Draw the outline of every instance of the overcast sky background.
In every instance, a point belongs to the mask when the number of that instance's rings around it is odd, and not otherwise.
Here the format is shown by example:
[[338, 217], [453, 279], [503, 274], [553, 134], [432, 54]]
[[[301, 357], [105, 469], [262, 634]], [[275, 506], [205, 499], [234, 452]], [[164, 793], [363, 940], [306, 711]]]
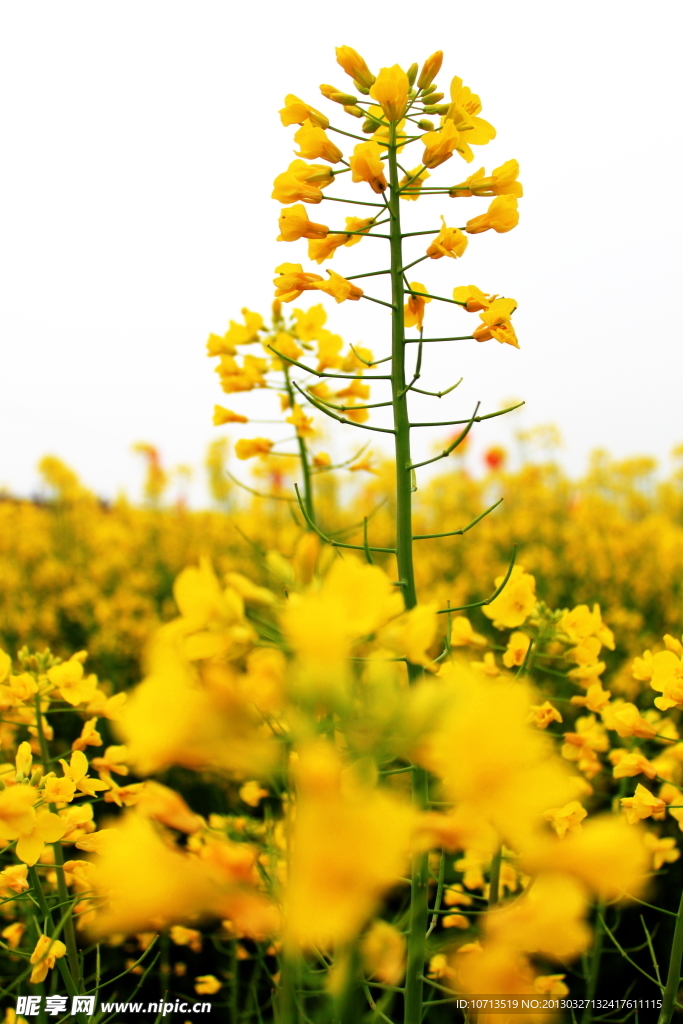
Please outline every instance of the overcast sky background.
[[[334, 45], [355, 45], [373, 68], [422, 60], [439, 47], [446, 52], [441, 87], [456, 73], [479, 95], [499, 136], [467, 165], [457, 155], [434, 174], [448, 184], [515, 156], [525, 188], [519, 228], [507, 234], [473, 236], [463, 260], [428, 261], [414, 272], [433, 289], [471, 283], [518, 299], [515, 321], [522, 348], [467, 342], [429, 346], [424, 386], [437, 388], [464, 375], [465, 383], [436, 409], [437, 420], [467, 414], [478, 399], [488, 411], [510, 396], [527, 399], [522, 425], [555, 422], [565, 438], [562, 457], [571, 472], [580, 472], [592, 447], [605, 446], [618, 456], [650, 452], [666, 462], [672, 444], [683, 442], [680, 290], [680, 34], [683, 8], [678, 0], [575, 0], [571, 3], [490, 0], [478, 5], [455, 2], [405, 3], [363, 5], [212, 2], [4, 0], [0, 8], [0, 128], [3, 144], [0, 232], [0, 483], [22, 494], [35, 489], [37, 459], [48, 452], [60, 455], [103, 495], [139, 488], [140, 471], [130, 445], [141, 439], [158, 445], [167, 464], [200, 463], [207, 443], [221, 432], [210, 426], [214, 402], [247, 410], [250, 398], [223, 397], [203, 346], [210, 330], [221, 334], [243, 306], [265, 311], [271, 302], [273, 267], [284, 260], [306, 263], [305, 243], [275, 243], [279, 205], [270, 199], [273, 178], [292, 160], [292, 129], [282, 129], [277, 112], [289, 91], [331, 111], [316, 89], [320, 82], [351, 86], [334, 57]], [[331, 328], [386, 355], [387, 320], [380, 306], [325, 300]], [[409, 205], [419, 227], [431, 227], [442, 211], [456, 225], [484, 210], [488, 201], [439, 199]], [[378, 243], [365, 240], [324, 265], [346, 274], [379, 267]], [[429, 306], [430, 333], [474, 322], [458, 310]], [[337, 203], [308, 208], [312, 219], [341, 227]], [[512, 429], [496, 421], [476, 444], [505, 440]], [[334, 122], [352, 131], [358, 126], [343, 114]]]

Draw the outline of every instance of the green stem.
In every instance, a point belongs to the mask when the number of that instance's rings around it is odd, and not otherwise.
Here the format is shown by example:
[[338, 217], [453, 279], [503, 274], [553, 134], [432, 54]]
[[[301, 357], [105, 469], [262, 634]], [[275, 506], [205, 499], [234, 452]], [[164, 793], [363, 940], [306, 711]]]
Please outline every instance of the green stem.
[[335, 957], [335, 963], [341, 962], [346, 973], [346, 978], [341, 992], [333, 1001], [332, 1021], [336, 1024], [357, 1024], [359, 1017], [359, 1010], [357, 996], [359, 991], [358, 984], [358, 977], [360, 966], [360, 951], [357, 942], [349, 948]]
[[402, 246], [398, 184], [398, 173], [395, 138], [396, 134], [396, 123], [391, 123], [391, 139], [388, 155], [390, 185], [388, 202], [390, 214], [390, 245], [392, 304], [392, 369], [391, 378], [393, 413], [395, 434], [397, 521], [397, 551], [398, 573], [402, 588], [406, 610], [413, 608], [417, 603], [413, 564], [412, 541], [412, 501], [410, 463], [410, 428], [406, 388], [404, 326], [404, 293], [402, 277]]
[[500, 878], [502, 858], [502, 844], [493, 857], [490, 868], [489, 895], [488, 904], [489, 908], [495, 907], [499, 900]]
[[[303, 500], [306, 511], [311, 521], [315, 522], [314, 506], [310, 465], [308, 456], [308, 452], [304, 438], [297, 434], [297, 440], [302, 471], [303, 479]], [[290, 403], [290, 408], [294, 409], [295, 399], [294, 389], [291, 384], [289, 366], [287, 363], [283, 363], [283, 370], [285, 381], [285, 385]]]
[[585, 997], [588, 1003], [581, 1018], [581, 1024], [589, 1024], [593, 1017], [591, 1002], [595, 997], [599, 975], [605, 933], [603, 925], [604, 901], [599, 901], [596, 910], [596, 925], [594, 939], [590, 959], [589, 972], [586, 982], [586, 988]]
[[[409, 921], [407, 960], [404, 1003], [404, 1024], [421, 1024], [423, 1011], [423, 977], [426, 954], [426, 939], [428, 928], [429, 905], [428, 900], [429, 874], [428, 853], [415, 853], [412, 858], [411, 877], [411, 897]], [[427, 806], [428, 798], [428, 774], [424, 769], [416, 767], [413, 773], [413, 802], [421, 807]]]
[[280, 974], [279, 989], [275, 1008], [277, 1024], [298, 1024], [299, 1018], [296, 1003], [295, 990], [299, 971], [299, 967], [296, 955], [293, 951], [284, 951], [280, 960]]
[[[78, 994], [82, 989], [81, 969], [74, 925], [72, 914], [69, 914], [64, 925], [64, 935], [70, 972]], [[59, 841], [53, 844], [59, 902], [63, 907], [67, 907], [72, 900], [67, 887], [63, 869], [64, 861], [63, 849]], [[38, 693], [35, 698], [36, 728], [39, 741], [43, 771], [47, 774], [50, 764], [50, 758], [43, 727], [40, 697]], [[50, 804], [48, 809], [55, 815], [57, 811], [56, 805]]]
[[238, 973], [237, 940], [233, 940], [230, 955], [230, 975], [231, 973], [230, 1004], [229, 1008], [230, 1014], [230, 1024], [238, 1024], [239, 1020], [239, 1015], [238, 1008], [239, 1004]]
[[[35, 898], [44, 917], [46, 926], [49, 926], [51, 936], [55, 936], [55, 926], [51, 911], [44, 894], [38, 873], [35, 867], [28, 867], [28, 877], [31, 884], [31, 893]], [[56, 964], [70, 998], [79, 994], [68, 964], [61, 958], [57, 958]], [[85, 1024], [85, 1018], [83, 1014], [77, 1014], [78, 1024]]]
[[[398, 574], [406, 608], [410, 610], [417, 604], [412, 545], [412, 490], [410, 446], [410, 428], [405, 363], [404, 291], [402, 274], [403, 262], [400, 210], [399, 171], [397, 160], [396, 122], [391, 122], [390, 141], [387, 153], [389, 170], [390, 255], [392, 298], [392, 366], [391, 380], [395, 443], [396, 479], [396, 541]], [[411, 872], [411, 889], [405, 998], [404, 1024], [422, 1024], [423, 977], [426, 954], [426, 935], [428, 927], [428, 887], [429, 877], [427, 853], [417, 853], [413, 856]], [[428, 803], [428, 773], [416, 765], [412, 779], [413, 803], [423, 809]], [[414, 684], [422, 675], [421, 667], [408, 664], [409, 681]]]
[[673, 1014], [676, 998], [681, 977], [681, 965], [683, 957], [683, 889], [682, 891], [675, 926], [667, 976], [663, 997], [663, 1004], [657, 1024], [670, 1024]]

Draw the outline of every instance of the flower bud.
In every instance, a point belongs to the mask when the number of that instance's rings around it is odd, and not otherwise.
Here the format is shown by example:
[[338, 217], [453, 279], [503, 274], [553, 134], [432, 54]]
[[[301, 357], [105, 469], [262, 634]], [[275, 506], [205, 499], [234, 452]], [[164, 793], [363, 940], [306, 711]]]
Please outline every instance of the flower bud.
[[427, 96], [436, 91], [438, 87], [435, 82], [429, 85], [429, 86], [422, 90], [423, 94], [423, 98], [427, 99]]
[[321, 92], [326, 98], [343, 105], [356, 103], [356, 97], [352, 95], [345, 93], [334, 86], [323, 84], [319, 87]]
[[344, 106], [355, 106], [357, 102], [357, 97], [353, 96], [354, 95], [338, 92], [334, 92], [329, 97], [329, 99]]
[[451, 107], [451, 103], [442, 103], [444, 104], [430, 105], [424, 107], [424, 113], [431, 114], [445, 115]]
[[22, 771], [16, 771], [15, 776], [15, 782], [18, 784], [24, 783], [25, 777]]
[[38, 787], [42, 779], [43, 770], [42, 766], [38, 766], [33, 770], [30, 781], [31, 786]]
[[365, 117], [365, 111], [361, 109], [361, 108], [354, 104], [355, 105], [345, 105], [344, 108], [345, 112], [353, 116], [358, 118]]
[[325, 184], [321, 186], [329, 185], [333, 180], [333, 175], [331, 169], [322, 165], [308, 165], [314, 169], [308, 172], [306, 176], [306, 182], [313, 183], [324, 182]]
[[440, 71], [443, 59], [443, 51], [437, 51], [425, 61], [417, 82], [418, 89], [423, 89], [430, 85], [436, 76]]
[[435, 92], [430, 94], [426, 99], [428, 100], [429, 104], [435, 104], [442, 100], [444, 96], [444, 92]]
[[428, 119], [421, 119], [418, 123], [418, 127], [423, 131], [433, 131], [435, 126], [433, 122]]
[[375, 121], [367, 117], [361, 128], [362, 132], [366, 134], [373, 134], [375, 131], [377, 126]]
[[365, 61], [356, 50], [351, 47], [346, 46], [336, 47], [336, 57], [337, 61], [347, 74], [352, 78], [368, 88], [374, 83], [375, 77], [369, 69]]
[[408, 77], [411, 88], [414, 85], [418, 70], [419, 70], [419, 65], [416, 63], [412, 63], [407, 72]]
[[359, 92], [364, 95], [369, 95], [369, 88], [365, 86], [358, 81], [354, 79], [354, 85]]

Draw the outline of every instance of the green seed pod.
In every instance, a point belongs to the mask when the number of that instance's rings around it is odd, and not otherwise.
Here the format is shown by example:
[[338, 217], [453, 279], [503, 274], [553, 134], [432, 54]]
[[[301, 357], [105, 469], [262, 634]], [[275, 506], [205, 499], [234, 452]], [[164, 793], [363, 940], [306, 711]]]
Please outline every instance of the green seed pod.
[[430, 114], [434, 114], [443, 115], [447, 113], [450, 108], [451, 104], [449, 103], [443, 103], [445, 104], [430, 105], [424, 107], [424, 113]]
[[329, 99], [344, 106], [351, 105], [355, 105], [357, 101], [357, 97], [346, 93], [336, 91], [330, 94]]
[[356, 97], [346, 93], [334, 86], [326, 84], [322, 84], [319, 88], [322, 95], [331, 100], [343, 104], [356, 104]]

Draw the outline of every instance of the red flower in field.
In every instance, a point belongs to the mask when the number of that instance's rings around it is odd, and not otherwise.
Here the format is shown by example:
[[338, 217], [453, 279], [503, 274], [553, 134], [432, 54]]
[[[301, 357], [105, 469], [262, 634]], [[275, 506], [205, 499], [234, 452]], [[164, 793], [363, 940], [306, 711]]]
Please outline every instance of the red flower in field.
[[493, 472], [503, 468], [507, 459], [507, 452], [502, 446], [493, 446], [484, 453], [484, 460], [486, 464]]

